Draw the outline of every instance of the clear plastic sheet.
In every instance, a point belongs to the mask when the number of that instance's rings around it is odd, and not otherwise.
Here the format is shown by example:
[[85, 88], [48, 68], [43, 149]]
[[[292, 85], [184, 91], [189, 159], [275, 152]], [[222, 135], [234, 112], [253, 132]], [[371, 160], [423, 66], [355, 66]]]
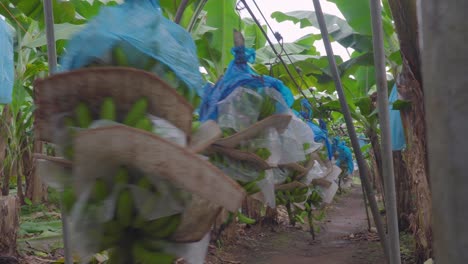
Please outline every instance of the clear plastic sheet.
[[228, 158], [230, 157], [223, 156], [223, 163], [211, 160], [212, 164], [213, 164], [219, 168], [230, 177], [233, 179], [244, 183], [253, 181], [261, 175], [261, 171], [256, 170], [248, 165], [246, 166], [245, 162]]
[[[76, 245], [77, 252], [82, 256], [89, 256], [94, 254], [103, 250], [102, 245], [106, 238], [104, 231], [104, 226], [112, 222], [118, 222], [116, 215], [117, 206], [119, 195], [122, 190], [126, 189], [130, 191], [135, 212], [141, 220], [147, 222], [164, 217], [183, 213], [190, 199], [190, 195], [180, 190], [176, 190], [172, 185], [165, 181], [154, 178], [148, 178], [153, 182], [159, 182], [156, 186], [158, 192], [157, 194], [133, 184], [115, 184], [111, 192], [105, 199], [100, 202], [96, 202], [92, 201], [92, 192], [95, 183], [88, 183], [86, 188], [80, 194], [76, 202], [70, 215], [72, 237], [79, 239], [80, 243]], [[113, 181], [112, 172], [106, 173], [102, 171], [103, 175], [99, 175], [98, 179], [107, 181], [109, 187]]]
[[272, 173], [266, 173], [265, 178], [257, 183], [257, 185], [260, 189], [263, 195], [264, 199], [266, 205], [272, 208], [276, 208], [275, 192], [274, 185], [274, 181]]
[[[270, 165], [275, 166], [279, 164], [284, 164], [297, 162], [306, 160], [306, 155], [315, 151], [322, 147], [323, 145], [314, 141], [314, 134], [307, 124], [294, 115], [284, 100], [280, 92], [273, 88], [251, 89], [243, 87], [239, 87], [223, 100], [218, 103], [218, 125], [222, 128], [230, 128], [237, 132], [257, 123], [260, 115], [261, 105], [266, 96], [274, 100], [275, 110], [274, 114], [284, 114], [291, 115], [292, 119], [287, 128], [281, 133], [273, 128], [268, 129], [258, 137], [241, 142], [240, 149], [253, 152], [259, 148], [266, 148], [270, 151], [271, 155], [267, 160]], [[307, 146], [306, 150], [303, 146]]]
[[323, 168], [318, 161], [315, 160], [314, 163], [313, 167], [309, 170], [306, 176], [302, 179], [301, 178], [301, 182], [307, 185], [310, 185], [314, 179], [318, 179], [323, 177], [325, 176], [326, 168]]
[[274, 184], [279, 184], [284, 183], [287, 177], [291, 175], [291, 170], [284, 168], [272, 168], [272, 169], [267, 171], [268, 174], [269, 172], [272, 176], [272, 180]]
[[[68, 170], [49, 162], [41, 162], [39, 168], [47, 183], [59, 190], [72, 187], [77, 195], [76, 200], [70, 212], [68, 212], [73, 240], [80, 242], [72, 245], [84, 262], [91, 259], [92, 255], [105, 249], [102, 245], [108, 238], [104, 230], [116, 222], [116, 213], [119, 196], [122, 190], [128, 190], [132, 198], [134, 214], [138, 216], [140, 221], [149, 222], [160, 218], [184, 213], [190, 203], [191, 195], [173, 185], [167, 181], [157, 177], [150, 177], [146, 178], [153, 187], [151, 191], [138, 185], [135, 181], [123, 184], [116, 183], [115, 179], [118, 169], [110, 158], [108, 162], [97, 164], [85, 164], [93, 167], [93, 175], [76, 175], [72, 169]], [[173, 253], [185, 259], [190, 263], [203, 263], [199, 260], [205, 257], [209, 241], [209, 234], [200, 241], [192, 243], [178, 243], [165, 240], [166, 247], [162, 251]], [[153, 122], [154, 132], [160, 136], [181, 146], [187, 146], [185, 134], [166, 120], [154, 116], [148, 115]], [[72, 115], [65, 113], [56, 117], [58, 129], [55, 136], [58, 146], [62, 148], [73, 143], [70, 132], [84, 130], [80, 128], [65, 128], [63, 124], [63, 118]], [[96, 201], [93, 192], [96, 187], [96, 181], [103, 181], [109, 192], [104, 200]], [[110, 126], [123, 125], [117, 122], [106, 120], [95, 120], [91, 124], [89, 129]], [[128, 169], [130, 175], [140, 175], [139, 171], [133, 168]], [[81, 186], [78, 193], [76, 186]]]
[[252, 125], [257, 122], [261, 105], [263, 98], [260, 94], [251, 89], [239, 87], [226, 98], [218, 103], [218, 111], [219, 113], [217, 123], [222, 128], [231, 128], [238, 132]]
[[[306, 159], [305, 155], [314, 152], [323, 146], [321, 144], [314, 141], [314, 134], [310, 129], [305, 122], [293, 115], [291, 121], [288, 126], [286, 130], [280, 135], [282, 146], [282, 157], [278, 164], [285, 164], [292, 163], [300, 161], [304, 161]], [[307, 149], [303, 149], [305, 145], [309, 145]]]

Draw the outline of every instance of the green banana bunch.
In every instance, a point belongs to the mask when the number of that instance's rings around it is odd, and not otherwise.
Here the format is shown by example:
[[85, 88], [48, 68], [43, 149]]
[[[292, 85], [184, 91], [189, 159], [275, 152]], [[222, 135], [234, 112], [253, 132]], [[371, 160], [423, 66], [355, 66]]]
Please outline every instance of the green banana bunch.
[[322, 202], [322, 198], [318, 191], [315, 189], [313, 189], [311, 195], [310, 194], [308, 201], [309, 199], [310, 203], [316, 206], [317, 206]]
[[196, 132], [200, 128], [201, 124], [201, 122], [199, 121], [193, 121], [192, 124], [192, 134]]
[[304, 217], [302, 214], [302, 213], [298, 214], [295, 214], [294, 217], [296, 221], [302, 224], [305, 224]]
[[151, 71], [152, 69], [158, 65], [159, 65], [159, 62], [156, 60], [152, 58], [149, 58], [147, 62], [143, 68], [146, 71]]
[[272, 154], [268, 148], [260, 148], [255, 151], [255, 154], [264, 160], [267, 160], [271, 155]]
[[260, 172], [258, 177], [254, 180], [246, 183], [238, 182], [244, 189], [249, 195], [251, 195], [257, 193], [261, 191], [257, 184], [259, 182], [264, 179], [265, 179], [266, 173], [267, 172], [263, 171], [261, 172]]
[[130, 177], [128, 169], [124, 166], [120, 166], [114, 179], [114, 182], [117, 184], [128, 184], [130, 181]]
[[101, 105], [100, 119], [113, 121], [117, 120], [116, 106], [115, 105], [113, 98], [109, 97], [106, 97], [103, 101]]
[[261, 103], [259, 118], [258, 120], [261, 120], [269, 116], [274, 114], [276, 111], [276, 107], [275, 103], [276, 103], [272, 98], [268, 96], [264, 96], [262, 104]]
[[97, 202], [103, 201], [103, 200], [107, 198], [110, 193], [108, 189], [108, 186], [106, 182], [102, 179], [96, 179], [95, 183], [93, 187], [92, 193], [93, 199]]
[[231, 136], [237, 132], [232, 128], [222, 128], [223, 137], [227, 137]]
[[277, 204], [285, 205], [289, 202], [288, 201], [286, 194], [282, 191], [277, 191], [276, 194]]
[[89, 127], [93, 120], [92, 114], [90, 109], [89, 108], [85, 103], [81, 102], [80, 102], [75, 109], [75, 114], [77, 123], [80, 128], [87, 128]]
[[158, 252], [150, 250], [143, 244], [138, 242], [133, 245], [132, 251], [132, 255], [135, 262], [133, 263], [144, 264], [171, 264], [177, 259], [174, 255], [162, 252]]
[[248, 217], [240, 212], [237, 213], [237, 217], [239, 221], [239, 222], [251, 225], [255, 224], [257, 222], [253, 219]]
[[139, 120], [145, 117], [148, 107], [148, 99], [143, 97], [139, 99], [135, 102], [130, 110], [127, 114], [123, 121], [123, 124], [130, 126], [135, 127]]
[[260, 190], [257, 185], [257, 181], [252, 181], [247, 183], [242, 186], [244, 189], [249, 195], [259, 192]]
[[123, 49], [120, 45], [117, 45], [113, 47], [112, 52], [112, 65], [119, 66], [128, 67], [129, 65], [129, 63], [128, 58]]
[[135, 126], [135, 128], [136, 128], [150, 132], [154, 131], [153, 130], [153, 124], [150, 118], [146, 117], [144, 117], [138, 121]]
[[[147, 221], [136, 209], [134, 197], [128, 185], [133, 185], [155, 194], [159, 194], [156, 187], [150, 180], [141, 173], [129, 168], [125, 166], [120, 166], [112, 180], [115, 186], [119, 185], [119, 193], [117, 194], [114, 218], [102, 224], [100, 233], [90, 229], [90, 237], [99, 241], [99, 250], [109, 250], [110, 254], [109, 259], [109, 263], [165, 263], [173, 263], [175, 256], [164, 252], [165, 242], [178, 228], [182, 220], [182, 213]], [[101, 201], [109, 196], [113, 187], [109, 187], [104, 179], [97, 179], [93, 187], [89, 204], [96, 203]]]
[[123, 189], [119, 194], [117, 198], [116, 217], [116, 218], [120, 225], [124, 227], [128, 227], [131, 225], [134, 212], [134, 207], [133, 198], [131, 193], [129, 189]]
[[142, 229], [147, 235], [153, 239], [163, 239], [167, 238], [174, 233], [177, 229], [182, 220], [182, 214], [176, 214], [170, 216], [157, 219], [151, 222], [146, 224]]

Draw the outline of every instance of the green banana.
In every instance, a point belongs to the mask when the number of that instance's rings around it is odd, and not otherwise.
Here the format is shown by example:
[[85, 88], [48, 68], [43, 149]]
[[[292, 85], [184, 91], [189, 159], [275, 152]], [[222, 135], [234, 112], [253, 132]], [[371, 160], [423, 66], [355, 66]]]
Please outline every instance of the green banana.
[[308, 189], [309, 191], [308, 187], [303, 187], [305, 188], [301, 188], [299, 192], [299, 194], [305, 195], [306, 193], [307, 195]]
[[119, 66], [129, 66], [128, 58], [127, 57], [122, 47], [117, 45], [112, 49], [112, 60], [114, 65]]
[[134, 207], [133, 203], [133, 199], [131, 193], [128, 189], [123, 189], [119, 194], [117, 200], [116, 216], [119, 223], [122, 227], [128, 227], [131, 225], [133, 216]]
[[267, 160], [271, 155], [271, 153], [269, 149], [265, 148], [260, 148], [255, 151], [255, 154], [264, 160]]
[[150, 132], [154, 131], [153, 130], [153, 124], [149, 117], [144, 117], [138, 121], [135, 126], [135, 128], [143, 130]]
[[133, 227], [137, 229], [141, 229], [144, 233], [150, 234], [157, 231], [167, 225], [171, 220], [170, 216], [166, 217], [164, 217], [149, 221], [145, 220], [140, 216], [137, 216], [132, 226]]
[[261, 105], [259, 117], [259, 120], [261, 120], [275, 113], [276, 109], [275, 103], [273, 99], [268, 96], [266, 96], [262, 99], [264, 99]]
[[147, 71], [150, 71], [158, 64], [160, 63], [156, 60], [152, 58], [149, 58], [147, 63], [145, 65], [143, 69]]
[[76, 127], [76, 124], [73, 118], [69, 117], [65, 117], [64, 119], [64, 123], [66, 127]]
[[150, 234], [149, 234], [152, 238], [163, 239], [164, 239], [168, 237], [174, 233], [177, 229], [182, 220], [182, 216], [181, 214], [177, 214], [169, 217], [170, 219], [166, 225], [162, 228], [161, 228]]
[[252, 194], [260, 191], [258, 187], [257, 186], [257, 181], [252, 181], [245, 184], [243, 187], [248, 194]]
[[95, 183], [93, 187], [93, 198], [98, 202], [104, 200], [109, 194], [108, 186], [104, 180], [102, 179], [96, 179]]
[[153, 252], [158, 252], [164, 250], [166, 244], [164, 241], [160, 240], [156, 240], [145, 238], [144, 237], [141, 241], [141, 243], [144, 247], [145, 248]]
[[304, 218], [300, 215], [295, 215], [295, 219], [301, 224], [305, 224]]
[[109, 97], [106, 97], [103, 101], [101, 105], [100, 119], [115, 121], [116, 119], [116, 107], [113, 98]]
[[128, 170], [123, 166], [121, 166], [118, 170], [118, 171], [115, 177], [115, 183], [118, 184], [128, 184], [130, 180]]
[[147, 190], [151, 190], [153, 186], [151, 182], [148, 178], [143, 176], [143, 177], [140, 178], [137, 183], [137, 186], [143, 189]]
[[75, 109], [75, 111], [76, 119], [80, 128], [88, 128], [92, 122], [93, 120], [91, 112], [89, 108], [85, 103], [81, 102], [80, 102]]
[[281, 202], [281, 204], [285, 205], [287, 202], [287, 200], [283, 197], [278, 197]]
[[138, 229], [140, 229], [146, 233], [152, 236], [156, 233], [160, 232], [162, 229], [166, 229], [167, 227], [172, 225], [173, 221], [177, 223], [177, 225], [179, 224], [181, 219], [181, 215], [179, 214], [175, 214], [177, 215], [173, 215], [159, 218], [154, 220], [148, 221], [136, 221], [134, 225], [133, 226]]
[[143, 244], [139, 243], [135, 243], [133, 246], [132, 250], [133, 258], [137, 261], [134, 263], [143, 264], [171, 264], [175, 261], [176, 257], [168, 253], [160, 252], [154, 252], [146, 249]]
[[236, 133], [236, 131], [232, 128], [224, 128], [222, 129], [223, 135], [223, 137], [228, 137]]
[[295, 195], [294, 197], [293, 195], [293, 200], [298, 202], [302, 202], [307, 200], [307, 196], [305, 195]]
[[105, 250], [111, 248], [112, 248], [119, 244], [120, 240], [122, 239], [122, 235], [121, 231], [117, 230], [113, 230], [114, 233], [110, 234], [102, 235], [100, 238], [100, 245], [99, 249], [101, 250]]
[[192, 133], [194, 133], [200, 128], [201, 124], [201, 122], [199, 121], [196, 121], [192, 122]]
[[141, 98], [135, 102], [125, 118], [123, 122], [123, 124], [134, 127], [140, 119], [144, 117], [147, 111], [148, 105], [148, 99], [146, 98]]
[[195, 95], [191, 101], [192, 106], [195, 108], [196, 108], [200, 105], [202, 100], [201, 99], [199, 96]]
[[253, 219], [248, 217], [240, 212], [238, 212], [237, 215], [239, 222], [251, 225], [255, 224], [257, 222]]
[[256, 180], [256, 181], [260, 181], [264, 179], [265, 179], [266, 175], [266, 173], [267, 172], [263, 171], [262, 172], [261, 171], [259, 175]]

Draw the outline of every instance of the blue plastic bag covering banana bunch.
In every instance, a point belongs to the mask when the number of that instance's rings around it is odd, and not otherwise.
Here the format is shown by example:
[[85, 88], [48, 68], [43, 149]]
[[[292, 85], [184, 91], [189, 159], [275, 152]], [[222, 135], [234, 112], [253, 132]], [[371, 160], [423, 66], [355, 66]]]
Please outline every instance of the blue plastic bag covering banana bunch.
[[339, 139], [339, 137], [335, 137], [333, 140], [332, 152], [338, 154], [338, 156], [336, 160], [336, 165], [340, 167], [345, 168], [348, 174], [352, 174], [354, 170], [354, 165], [351, 148], [347, 147], [345, 142]]
[[199, 64], [195, 44], [189, 33], [181, 27], [163, 16], [158, 0], [126, 0], [122, 5], [102, 8], [98, 16], [89, 22], [83, 29], [70, 40], [66, 49], [66, 53], [61, 60], [61, 71], [68, 71], [85, 67], [107, 66], [106, 65], [133, 67], [153, 72], [171, 85], [192, 104], [196, 105], [202, 93], [203, 80], [199, 70]]
[[0, 18], [0, 104], [6, 104], [11, 103], [12, 98], [12, 94], [14, 79], [14, 62], [13, 58], [14, 56], [12, 31], [8, 24], [4, 20]]
[[[294, 100], [292, 93], [280, 80], [267, 76], [263, 76], [256, 74], [248, 64], [255, 62], [255, 50], [243, 47], [235, 47], [231, 50], [235, 58], [229, 65], [224, 76], [212, 87], [206, 87], [203, 96], [202, 103], [200, 109], [200, 121], [213, 120], [218, 120], [218, 103], [226, 98], [235, 90], [239, 87], [245, 87], [261, 93], [262, 89], [266, 87], [274, 88], [276, 90], [281, 94], [288, 107], [289, 107], [293, 104]], [[265, 110], [271, 109], [266, 107]], [[268, 106], [266, 102], [264, 106]]]
[[301, 106], [302, 110], [298, 113], [296, 111], [296, 115], [301, 117], [307, 124], [314, 133], [315, 137], [314, 136], [314, 141], [323, 143], [326, 147], [328, 158], [330, 161], [333, 156], [331, 143], [328, 137], [328, 133], [326, 124], [321, 118], [319, 121], [320, 126], [313, 122], [312, 117], [313, 119], [313, 111], [311, 105], [307, 99], [303, 98], [301, 101]]

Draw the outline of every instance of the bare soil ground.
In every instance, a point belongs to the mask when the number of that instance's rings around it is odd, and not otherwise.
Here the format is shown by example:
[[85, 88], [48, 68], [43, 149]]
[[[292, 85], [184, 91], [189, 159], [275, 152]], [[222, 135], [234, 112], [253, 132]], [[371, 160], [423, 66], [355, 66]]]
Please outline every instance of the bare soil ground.
[[350, 189], [347, 194], [340, 197], [336, 203], [332, 204], [327, 213], [327, 218], [321, 226], [321, 230], [318, 234], [315, 241], [312, 241], [310, 234], [304, 230], [293, 227], [282, 226], [271, 228], [256, 226], [246, 229], [236, 241], [219, 249], [211, 245], [206, 264], [307, 264], [312, 263], [335, 264], [376, 264], [385, 263], [383, 254], [377, 234], [367, 232], [367, 221], [362, 197], [361, 188], [357, 186]]

